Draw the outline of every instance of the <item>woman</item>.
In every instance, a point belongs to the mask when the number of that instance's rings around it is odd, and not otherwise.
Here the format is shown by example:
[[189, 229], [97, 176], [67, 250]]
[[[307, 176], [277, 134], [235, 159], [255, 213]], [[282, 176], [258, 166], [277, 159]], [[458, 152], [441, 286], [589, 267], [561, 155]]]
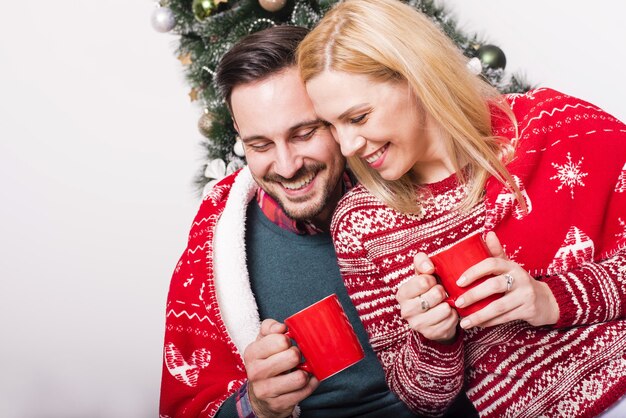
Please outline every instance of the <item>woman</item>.
[[[546, 88], [504, 97], [466, 69], [466, 58], [428, 18], [397, 0], [346, 0], [333, 8], [299, 46], [298, 57], [301, 72], [318, 115], [328, 122], [360, 184], [344, 197], [334, 215], [332, 233], [343, 278], [385, 371], [389, 385], [413, 410], [428, 415], [440, 415], [463, 387], [482, 417], [597, 416], [613, 404], [613, 413], [626, 405], [622, 398], [626, 387], [626, 126], [591, 104]], [[475, 233], [485, 236], [492, 257], [468, 269], [457, 282], [464, 287], [484, 276], [493, 276], [458, 299], [455, 305], [463, 307], [495, 293], [505, 293], [501, 298], [459, 322], [457, 312], [445, 302], [445, 292], [435, 279], [433, 266], [428, 257]]]

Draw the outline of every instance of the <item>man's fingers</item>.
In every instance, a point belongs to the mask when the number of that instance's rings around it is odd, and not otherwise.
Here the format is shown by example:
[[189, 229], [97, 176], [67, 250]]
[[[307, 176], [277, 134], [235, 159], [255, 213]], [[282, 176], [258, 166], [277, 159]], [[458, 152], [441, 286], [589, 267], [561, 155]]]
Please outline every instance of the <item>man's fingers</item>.
[[307, 373], [301, 370], [296, 370], [290, 373], [284, 374], [270, 379], [254, 382], [249, 380], [248, 393], [249, 397], [255, 411], [260, 416], [281, 416], [289, 414], [298, 403], [309, 396], [318, 387], [319, 383], [316, 379]]
[[[291, 342], [287, 336], [283, 334], [270, 334], [248, 345], [244, 351], [244, 362], [247, 364], [270, 359], [289, 350], [292, 346]], [[286, 354], [285, 357], [288, 358], [294, 354]]]
[[[273, 398], [284, 397], [283, 401], [289, 405], [289, 398], [297, 395], [297, 393], [306, 388], [309, 382], [311, 375], [304, 371], [300, 370], [295, 370], [291, 372], [275, 376], [271, 378], [252, 382], [253, 393], [256, 398], [265, 400]], [[297, 403], [300, 400], [296, 400], [293, 404]]]
[[261, 324], [260, 330], [256, 340], [258, 340], [264, 336], [277, 333], [283, 333], [287, 330], [287, 326], [273, 319], [265, 319]]

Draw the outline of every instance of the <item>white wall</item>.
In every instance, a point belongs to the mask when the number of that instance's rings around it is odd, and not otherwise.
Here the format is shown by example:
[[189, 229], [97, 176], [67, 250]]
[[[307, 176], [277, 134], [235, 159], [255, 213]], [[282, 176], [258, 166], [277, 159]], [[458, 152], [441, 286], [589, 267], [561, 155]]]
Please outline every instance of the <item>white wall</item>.
[[[182, 70], [173, 53], [175, 37], [154, 32], [150, 24], [153, 1], [60, 1], [54, 2], [15, 1], [3, 8], [0, 42], [0, 416], [8, 418], [140, 418], [157, 416], [165, 301], [170, 274], [185, 243], [187, 231], [198, 203], [190, 181], [202, 158], [196, 124], [201, 109], [189, 102]], [[625, 54], [620, 42], [626, 39], [626, 26], [621, 22], [626, 6], [617, 2], [596, 2], [591, 9], [588, 0], [447, 0], [467, 29], [480, 32], [505, 50], [511, 69], [524, 69], [529, 80], [589, 99], [626, 121], [625, 84], [621, 77]]]
[[626, 122], [626, 84], [624, 68], [626, 64], [626, 50], [623, 45], [626, 40], [626, 27], [624, 20], [626, 5], [622, 2], [570, 0], [441, 0], [438, 4], [444, 4], [457, 19], [461, 28], [468, 33], [476, 33], [503, 49], [507, 58], [507, 71], [524, 74], [530, 84], [549, 87], [582, 98], [595, 104], [622, 120]]
[[0, 417], [40, 418], [157, 417], [166, 294], [170, 275], [185, 245], [187, 231], [198, 204], [190, 182], [201, 158], [196, 124], [200, 109], [190, 103], [180, 64], [173, 55], [175, 37], [155, 32], [150, 24], [153, 1], [61, 1], [49, 2], [15, 1], [3, 10], [0, 40]]

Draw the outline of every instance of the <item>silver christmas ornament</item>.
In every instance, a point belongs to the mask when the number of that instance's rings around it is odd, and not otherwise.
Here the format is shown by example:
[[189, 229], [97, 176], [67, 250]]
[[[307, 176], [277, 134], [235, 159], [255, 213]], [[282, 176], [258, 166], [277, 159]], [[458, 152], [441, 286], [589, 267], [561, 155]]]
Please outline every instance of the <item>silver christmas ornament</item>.
[[176, 23], [174, 14], [170, 8], [164, 7], [159, 7], [154, 10], [151, 18], [151, 22], [154, 29], [159, 32], [165, 33], [170, 31], [174, 28]]
[[481, 73], [482, 71], [482, 64], [479, 58], [478, 57], [474, 57], [468, 61], [466, 65], [468, 69], [472, 74], [477, 75]]

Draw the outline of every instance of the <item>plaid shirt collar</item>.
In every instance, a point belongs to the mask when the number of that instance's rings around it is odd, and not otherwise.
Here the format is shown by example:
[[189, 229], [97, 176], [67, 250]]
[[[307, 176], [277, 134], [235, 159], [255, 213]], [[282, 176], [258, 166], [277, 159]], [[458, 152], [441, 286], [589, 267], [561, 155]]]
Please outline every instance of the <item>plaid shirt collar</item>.
[[[256, 194], [256, 199], [258, 204], [262, 211], [268, 219], [280, 227], [300, 235], [313, 235], [324, 232], [310, 221], [297, 221], [289, 217], [284, 211], [275, 199], [268, 195], [263, 189], [259, 188]], [[348, 172], [344, 172], [342, 180], [342, 195], [353, 187], [354, 182]]]

